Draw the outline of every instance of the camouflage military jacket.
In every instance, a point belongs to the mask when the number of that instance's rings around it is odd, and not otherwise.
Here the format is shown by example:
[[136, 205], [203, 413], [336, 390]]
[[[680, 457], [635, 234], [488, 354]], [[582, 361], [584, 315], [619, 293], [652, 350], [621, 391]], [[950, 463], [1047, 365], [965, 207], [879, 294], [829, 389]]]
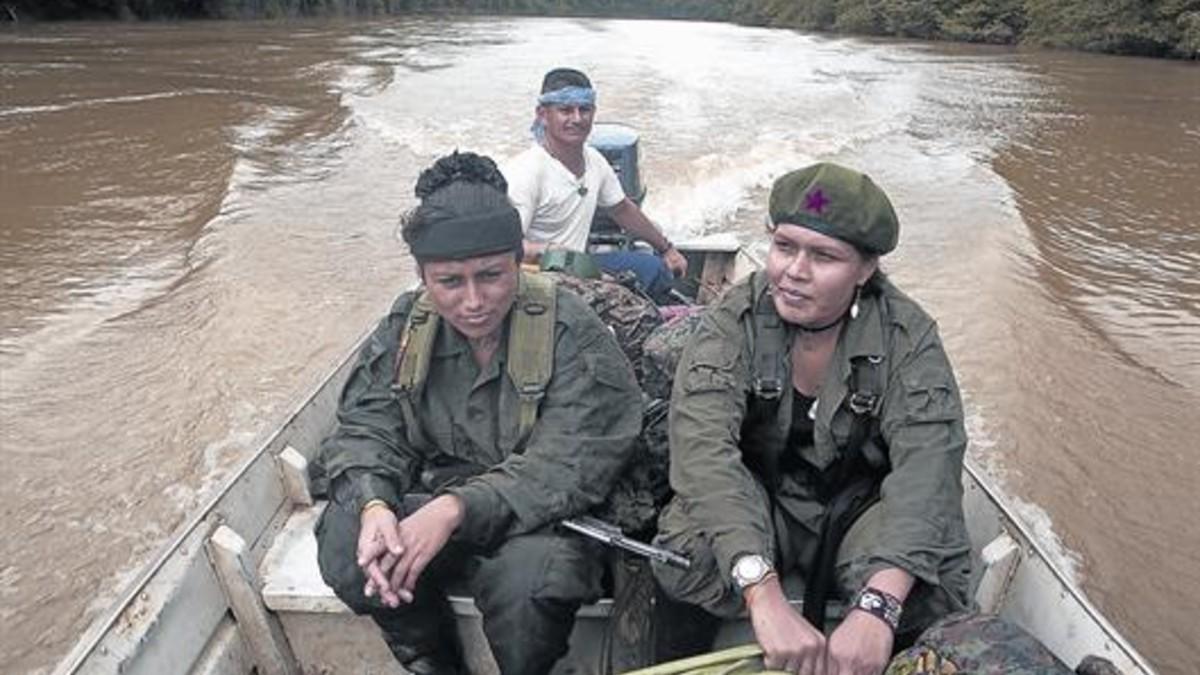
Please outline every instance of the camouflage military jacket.
[[[479, 369], [466, 340], [444, 320], [440, 324], [426, 381], [415, 401], [415, 420], [406, 420], [393, 389], [399, 340], [416, 294], [404, 293], [362, 348], [342, 395], [336, 431], [324, 441], [318, 463], [342, 499], [354, 500], [359, 507], [370, 499], [382, 499], [395, 506], [408, 491], [417, 489], [419, 474], [428, 463], [453, 458], [487, 466], [490, 470], [447, 490], [463, 499], [466, 517], [454, 537], [482, 547], [490, 547], [509, 536], [535, 530], [547, 523], [582, 512], [602, 502], [630, 453], [641, 422], [641, 398], [634, 377], [612, 334], [577, 296], [558, 288], [553, 373], [528, 440], [519, 442], [518, 391], [505, 370], [507, 342], [503, 343], [491, 363]], [[413, 446], [406, 425], [418, 424], [422, 441]]]
[[[845, 325], [815, 406], [813, 445], [805, 448], [784, 448], [793, 414], [807, 414], [808, 410], [793, 410], [789, 351], [792, 331], [783, 332], [783, 392], [765, 416], [752, 397], [754, 349], [747, 330], [756, 308], [776, 316], [764, 275], [758, 273], [728, 291], [705, 315], [684, 352], [675, 378], [670, 419], [670, 479], [692, 522], [711, 537], [721, 571], [730, 571], [733, 559], [743, 553], [773, 553], [775, 549], [764, 485], [773, 485], [777, 506], [816, 536], [825, 508], [818, 496], [828, 467], [837, 460], [850, 435], [852, 413], [847, 406], [852, 359], [861, 356], [883, 357], [886, 377], [879, 419], [881, 436], [887, 444], [891, 467], [881, 485], [882, 533], [867, 560], [855, 561], [859, 580], [885, 567], [898, 567], [929, 583], [937, 584], [941, 562], [968, 549], [962, 506], [961, 472], [966, 442], [959, 390], [933, 321], [917, 304], [884, 280], [880, 296], [863, 296], [860, 314]], [[799, 453], [801, 461], [788, 461], [789, 471], [772, 482], [752, 471], [756, 452]], [[880, 298], [887, 301], [887, 326], [881, 321]]]

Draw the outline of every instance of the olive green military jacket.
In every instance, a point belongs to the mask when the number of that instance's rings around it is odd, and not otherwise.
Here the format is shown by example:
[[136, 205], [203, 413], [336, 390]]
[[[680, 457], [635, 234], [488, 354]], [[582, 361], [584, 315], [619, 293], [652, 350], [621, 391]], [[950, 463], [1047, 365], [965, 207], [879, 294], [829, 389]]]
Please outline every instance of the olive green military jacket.
[[[319, 462], [339, 499], [353, 501], [358, 508], [373, 498], [397, 506], [408, 491], [419, 491], [419, 473], [431, 462], [457, 459], [491, 467], [488, 471], [446, 490], [464, 500], [465, 516], [455, 538], [487, 549], [508, 538], [600, 505], [632, 451], [641, 423], [642, 400], [631, 369], [612, 335], [585, 303], [569, 291], [557, 289], [553, 373], [541, 402], [537, 420], [524, 443], [519, 436], [519, 394], [505, 369], [508, 329], [493, 361], [482, 369], [477, 366], [466, 339], [443, 320], [433, 343], [433, 354], [423, 389], [414, 394], [415, 421], [406, 419], [393, 388], [400, 337], [415, 299], [415, 292], [402, 295], [365, 344], [341, 397], [336, 431], [324, 441]], [[419, 424], [419, 444], [410, 443], [407, 424]]]
[[[938, 584], [941, 563], [953, 557], [960, 562], [969, 546], [963, 517], [961, 476], [966, 437], [958, 388], [933, 320], [914, 302], [885, 280], [880, 296], [863, 296], [858, 317], [847, 321], [815, 405], [814, 444], [804, 449], [785, 448], [792, 414], [807, 414], [808, 410], [793, 410], [789, 349], [794, 331], [779, 332], [783, 389], [775, 408], [752, 402], [754, 347], [748, 333], [756, 310], [778, 318], [763, 274], [758, 273], [732, 288], [708, 310], [684, 352], [675, 379], [670, 417], [670, 480], [691, 523], [711, 538], [720, 571], [728, 573], [736, 556], [747, 552], [771, 555], [776, 551], [764, 489], [773, 482], [751, 470], [764, 453], [799, 453], [801, 462], [791, 458], [774, 491], [778, 507], [816, 536], [825, 510], [817, 491], [850, 434], [852, 414], [846, 405], [850, 390], [851, 359], [861, 356], [882, 357], [886, 381], [879, 417], [881, 436], [887, 444], [891, 467], [881, 485], [882, 528], [868, 559], [852, 562], [852, 577], [862, 583], [879, 568], [898, 567], [931, 584]], [[880, 297], [887, 298], [887, 326], [880, 320]]]

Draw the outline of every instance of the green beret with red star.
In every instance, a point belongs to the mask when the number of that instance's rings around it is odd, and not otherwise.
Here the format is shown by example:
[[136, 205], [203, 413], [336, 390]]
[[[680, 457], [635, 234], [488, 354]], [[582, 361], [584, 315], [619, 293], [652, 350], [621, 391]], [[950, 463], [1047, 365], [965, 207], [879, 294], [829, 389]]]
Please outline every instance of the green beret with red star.
[[788, 224], [802, 226], [849, 243], [868, 255], [883, 255], [893, 250], [898, 242], [899, 222], [887, 195], [865, 174], [831, 163], [819, 163], [784, 175], [775, 181], [769, 197], [769, 215], [773, 226]]

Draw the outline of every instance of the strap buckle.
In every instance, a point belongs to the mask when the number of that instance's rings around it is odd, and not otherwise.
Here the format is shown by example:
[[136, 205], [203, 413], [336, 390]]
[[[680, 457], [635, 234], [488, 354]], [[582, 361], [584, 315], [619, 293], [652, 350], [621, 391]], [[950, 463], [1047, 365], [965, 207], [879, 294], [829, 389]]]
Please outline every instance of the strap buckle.
[[879, 398], [876, 394], [859, 391], [851, 394], [848, 400], [848, 405], [852, 412], [858, 415], [871, 414], [875, 411]]
[[546, 387], [537, 383], [526, 383], [518, 386], [518, 396], [523, 400], [540, 401], [544, 396], [546, 391]]
[[781, 381], [777, 378], [768, 378], [760, 377], [755, 379], [753, 387], [754, 391], [756, 397], [766, 400], [774, 400], [779, 398], [783, 392]]
[[548, 309], [546, 305], [540, 302], [532, 300], [526, 302], [522, 305], [522, 309], [527, 315], [536, 316], [544, 314]]
[[431, 311], [418, 306], [413, 309], [410, 314], [409, 320], [412, 326], [418, 326], [428, 322], [433, 312]]

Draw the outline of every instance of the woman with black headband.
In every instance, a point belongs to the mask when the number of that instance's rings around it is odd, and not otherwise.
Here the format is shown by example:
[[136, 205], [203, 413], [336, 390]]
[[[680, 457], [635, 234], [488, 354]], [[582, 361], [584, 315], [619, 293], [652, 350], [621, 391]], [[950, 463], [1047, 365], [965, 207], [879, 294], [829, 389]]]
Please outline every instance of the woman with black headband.
[[324, 442], [314, 478], [331, 500], [317, 527], [321, 573], [344, 603], [376, 620], [397, 659], [413, 673], [456, 673], [463, 667], [445, 589], [452, 583], [474, 596], [496, 662], [503, 673], [545, 673], [565, 653], [577, 608], [599, 597], [603, 558], [588, 540], [556, 533], [550, 524], [586, 511], [604, 501], [640, 430], [641, 399], [632, 372], [611, 333], [579, 298], [545, 280], [521, 273], [522, 233], [519, 216], [506, 197], [504, 180], [492, 160], [466, 152], [443, 157], [421, 175], [415, 188], [421, 204], [404, 220], [402, 235], [418, 265], [424, 289], [403, 294], [366, 343], [342, 395], [336, 430]]
[[[812, 675], [879, 675], [895, 650], [938, 617], [966, 605], [969, 546], [963, 515], [961, 473], [966, 440], [960, 394], [933, 320], [880, 273], [877, 260], [897, 246], [899, 223], [887, 196], [866, 175], [826, 162], [788, 173], [774, 182], [769, 201], [771, 242], [764, 271], [732, 287], [705, 315], [684, 351], [675, 378], [670, 417], [670, 477], [676, 496], [660, 518], [659, 545], [687, 553], [694, 563], [687, 571], [656, 565], [655, 574], [667, 594], [700, 621], [747, 612], [767, 667]], [[826, 625], [827, 601], [842, 600], [849, 609], [836, 625]], [[803, 613], [790, 606], [785, 588], [793, 581], [803, 589]]]

